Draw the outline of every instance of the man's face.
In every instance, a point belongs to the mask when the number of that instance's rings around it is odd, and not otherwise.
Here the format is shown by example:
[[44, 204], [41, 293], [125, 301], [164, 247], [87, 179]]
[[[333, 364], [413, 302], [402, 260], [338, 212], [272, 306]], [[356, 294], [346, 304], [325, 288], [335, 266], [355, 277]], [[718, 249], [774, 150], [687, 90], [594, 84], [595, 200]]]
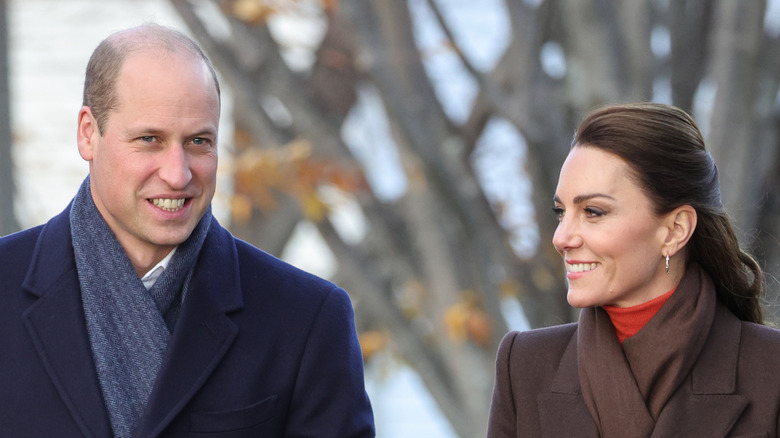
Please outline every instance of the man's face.
[[210, 204], [215, 191], [217, 164], [217, 138], [219, 114], [219, 100], [211, 74], [203, 62], [190, 55], [154, 50], [132, 54], [126, 59], [116, 85], [117, 105], [110, 113], [101, 136], [89, 107], [82, 108], [79, 114], [79, 148], [81, 156], [90, 163], [91, 191], [95, 204], [138, 270], [148, 263], [156, 263], [174, 247], [187, 239]]

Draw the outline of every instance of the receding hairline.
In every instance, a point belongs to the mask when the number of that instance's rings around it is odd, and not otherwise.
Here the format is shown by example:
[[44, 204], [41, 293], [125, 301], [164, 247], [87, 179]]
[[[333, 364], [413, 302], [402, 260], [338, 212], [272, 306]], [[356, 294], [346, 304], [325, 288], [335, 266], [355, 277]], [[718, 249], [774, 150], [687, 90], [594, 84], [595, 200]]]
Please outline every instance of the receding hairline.
[[183, 33], [175, 29], [154, 23], [145, 23], [138, 26], [117, 31], [105, 38], [104, 42], [110, 45], [116, 49], [126, 50], [127, 54], [138, 51], [145, 51], [151, 49], [163, 49], [170, 52], [179, 53], [183, 50], [200, 58], [205, 58], [205, 55], [198, 45], [189, 37]]
[[88, 63], [85, 78], [83, 97], [83, 105], [90, 107], [97, 120], [99, 129], [101, 133], [111, 111], [115, 110], [117, 81], [123, 70], [127, 60], [137, 54], [157, 52], [164, 52], [202, 62], [211, 75], [218, 99], [221, 102], [221, 95], [219, 81], [213, 65], [205, 53], [193, 39], [178, 30], [155, 23], [149, 22], [138, 26], [117, 31], [102, 40], [93, 52]]
[[[214, 77], [214, 82], [217, 91], [220, 95], [220, 88], [213, 65], [205, 53], [193, 39], [176, 29], [153, 23], [145, 23], [138, 26], [117, 31], [108, 36], [103, 43], [107, 44], [114, 50], [122, 53], [121, 64], [125, 63], [131, 56], [141, 53], [149, 53], [157, 51], [161, 51], [180, 56], [191, 56], [195, 59], [202, 61], [208, 68]], [[122, 66], [118, 68], [121, 72]]]

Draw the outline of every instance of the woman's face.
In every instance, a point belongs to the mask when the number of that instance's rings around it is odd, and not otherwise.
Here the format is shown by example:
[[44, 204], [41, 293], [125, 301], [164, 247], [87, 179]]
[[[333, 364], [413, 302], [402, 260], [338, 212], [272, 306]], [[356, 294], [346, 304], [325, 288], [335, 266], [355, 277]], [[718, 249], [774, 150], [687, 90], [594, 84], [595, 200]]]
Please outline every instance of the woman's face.
[[555, 209], [559, 222], [552, 243], [564, 259], [569, 287], [567, 299], [572, 306], [581, 308], [593, 306], [612, 305], [624, 307], [642, 304], [675, 288], [675, 280], [665, 273], [663, 245], [668, 233], [664, 218], [657, 215], [650, 200], [638, 185], [627, 163], [616, 155], [587, 145], [574, 147], [563, 164], [554, 198]]

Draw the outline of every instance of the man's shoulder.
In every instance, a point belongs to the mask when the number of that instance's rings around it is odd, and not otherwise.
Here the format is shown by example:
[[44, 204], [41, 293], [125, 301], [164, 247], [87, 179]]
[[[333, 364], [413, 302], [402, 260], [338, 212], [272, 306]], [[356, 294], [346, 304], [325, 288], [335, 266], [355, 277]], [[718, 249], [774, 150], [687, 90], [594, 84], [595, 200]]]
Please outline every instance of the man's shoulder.
[[292, 286], [302, 286], [323, 288], [330, 289], [338, 287], [331, 282], [295, 266], [249, 243], [234, 237], [237, 251], [239, 265], [242, 272], [248, 272], [252, 274], [252, 278], [259, 278], [266, 282], [270, 281], [275, 282], [284, 282]]
[[43, 226], [38, 226], [33, 228], [23, 230], [6, 236], [0, 237], [0, 293], [5, 294], [18, 289], [22, 285], [31, 265], [41, 233]]
[[[275, 309], [283, 313], [291, 309], [315, 311], [327, 300], [330, 304], [349, 302], [349, 298], [344, 290], [330, 281], [303, 270], [263, 250], [228, 233], [223, 233], [218, 239], [224, 239], [229, 235], [235, 250], [235, 265], [226, 264], [225, 269], [234, 269], [239, 278], [244, 304], [250, 308], [257, 306], [266, 310]], [[229, 243], [222, 240], [222, 244]], [[339, 308], [344, 306], [339, 304]]]
[[51, 218], [46, 223], [28, 228], [9, 235], [0, 237], [0, 255], [3, 256], [9, 255], [13, 257], [16, 251], [32, 251], [42, 238], [48, 240], [50, 244], [55, 245], [70, 244], [70, 225], [69, 216], [70, 206], [59, 214]]
[[[28, 258], [27, 256], [31, 254], [42, 231], [44, 225], [40, 225], [35, 227], [29, 228], [15, 233], [0, 237], [0, 260], [15, 260]], [[6, 263], [0, 263], [0, 266], [6, 266]]]
[[15, 245], [29, 245], [30, 242], [35, 242], [44, 226], [45, 225], [39, 225], [34, 227], [29, 228], [10, 234], [4, 236], [0, 236], [0, 248], [11, 247]]
[[[292, 324], [299, 330], [307, 330], [318, 321], [328, 321], [327, 326], [352, 320], [352, 305], [350, 297], [344, 289], [327, 280], [298, 268], [240, 239], [233, 237], [236, 254], [237, 271], [245, 316], [249, 316], [247, 321], [248, 326], [268, 325], [276, 330], [290, 328]], [[319, 333], [332, 341], [331, 336], [341, 336], [334, 333]]]

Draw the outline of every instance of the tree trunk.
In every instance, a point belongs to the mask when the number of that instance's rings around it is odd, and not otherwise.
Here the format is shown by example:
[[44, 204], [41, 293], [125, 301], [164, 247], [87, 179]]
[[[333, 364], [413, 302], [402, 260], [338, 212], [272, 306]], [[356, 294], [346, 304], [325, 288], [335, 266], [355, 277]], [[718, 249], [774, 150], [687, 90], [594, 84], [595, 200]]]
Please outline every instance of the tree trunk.
[[756, 215], [760, 189], [769, 169], [762, 165], [765, 161], [761, 155], [763, 150], [756, 141], [755, 131], [758, 117], [756, 104], [759, 53], [763, 39], [763, 25], [766, 2], [761, 0], [746, 2], [724, 1], [717, 2], [714, 18], [716, 25], [714, 35], [711, 77], [718, 88], [707, 141], [712, 154], [718, 164], [721, 189], [724, 204], [735, 225], [742, 230], [741, 241], [748, 245], [752, 244], [751, 231], [756, 225]]
[[[447, 13], [448, 2], [433, 0], [347, 0], [322, 2], [327, 29], [310, 71], [291, 71], [282, 58], [283, 44], [276, 41], [264, 15], [239, 17], [235, 7], [257, 4], [251, 1], [213, 0], [225, 14], [231, 37], [222, 39], [210, 34], [188, 0], [170, 0], [207, 52], [236, 96], [237, 127], [250, 140], [237, 147], [237, 161], [299, 141], [311, 147], [310, 165], [326, 163], [333, 172], [348, 176], [361, 162], [342, 137], [343, 124], [363, 88], [373, 90], [379, 98], [375, 110], [389, 128], [381, 134], [396, 149], [407, 190], [393, 200], [382, 199], [365, 183], [343, 190], [358, 203], [369, 230], [360, 242], [347, 242], [326, 215], [312, 220], [338, 262], [338, 280], [351, 293], [360, 328], [390, 332], [392, 348], [417, 372], [459, 437], [484, 436], [496, 347], [509, 326], [502, 310], [504, 300], [518, 300], [532, 328], [572, 321], [577, 313], [566, 302], [566, 283], [561, 258], [550, 243], [557, 224], [549, 211], [559, 172], [577, 123], [593, 107], [615, 102], [652, 99], [655, 91], [670, 83], [671, 102], [690, 112], [704, 77], [718, 85], [708, 141], [721, 171], [721, 186], [728, 211], [744, 231], [756, 230], [769, 274], [779, 272], [780, 256], [778, 237], [778, 122], [773, 105], [780, 78], [780, 43], [763, 35], [764, 2], [682, 0], [669, 2], [601, 0], [504, 1], [512, 32], [503, 54], [489, 72], [474, 68]], [[517, 256], [509, 242], [515, 230], [501, 226], [507, 206], [493, 201], [472, 167], [473, 153], [492, 120], [507, 120], [524, 140], [524, 162], [520, 164], [532, 186], [525, 211], [532, 211], [540, 243], [535, 253], [525, 260]], [[234, 222], [233, 231], [253, 243], [279, 254], [305, 209], [299, 197], [279, 195], [274, 211], [255, 204], [252, 222]], [[425, 67], [439, 51], [448, 52], [477, 88], [469, 117], [462, 124], [449, 118], [439, 97], [438, 80]], [[443, 37], [439, 47], [418, 48], [411, 1], [428, 6]], [[543, 66], [544, 48], [554, 44], [562, 51], [565, 73], [552, 78]], [[651, 40], [668, 29], [670, 54], [655, 54]], [[334, 186], [332, 177], [309, 186], [307, 195], [318, 199], [317, 188]], [[282, 119], [269, 112], [269, 100], [285, 110]], [[268, 187], [247, 187], [247, 197]]]
[[8, 32], [7, 5], [5, 0], [0, 0], [0, 236], [17, 231], [19, 227], [14, 214], [14, 196], [15, 190], [13, 161], [11, 152], [12, 144], [12, 138], [10, 122], [10, 103], [8, 69]]

